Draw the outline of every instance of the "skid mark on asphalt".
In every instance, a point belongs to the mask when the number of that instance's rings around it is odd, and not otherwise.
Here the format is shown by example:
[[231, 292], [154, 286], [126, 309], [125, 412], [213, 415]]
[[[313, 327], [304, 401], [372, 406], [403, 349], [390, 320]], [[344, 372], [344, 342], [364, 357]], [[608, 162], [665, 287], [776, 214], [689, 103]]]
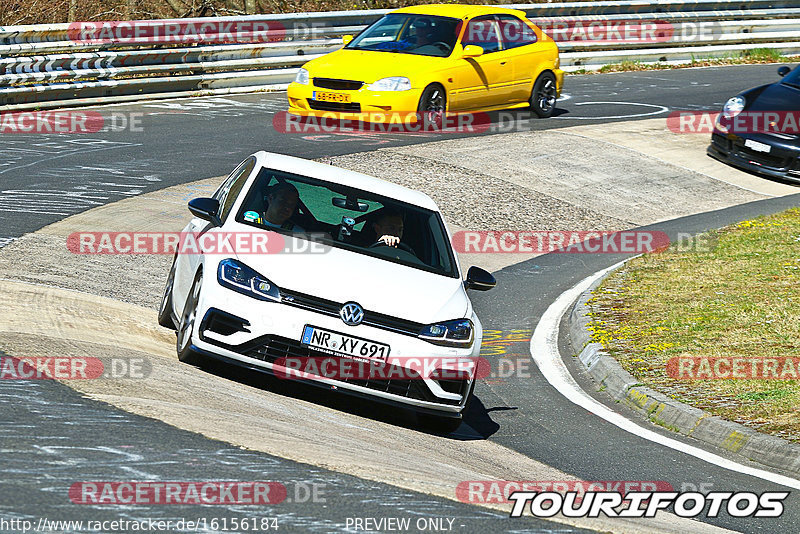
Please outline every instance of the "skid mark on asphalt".
[[172, 101], [142, 104], [142, 108], [162, 110], [149, 112], [148, 115], [178, 114], [187, 115], [192, 115], [210, 119], [231, 118], [250, 116], [254, 113], [269, 114], [284, 110], [288, 105], [283, 99], [267, 98], [262, 98], [255, 102], [234, 100], [229, 98], [217, 97], [219, 98], [203, 98], [178, 102]]
[[69, 215], [91, 207], [98, 206], [113, 201], [141, 194], [161, 179], [153, 170], [160, 162], [139, 159], [134, 161], [113, 163], [103, 167], [78, 165], [43, 170], [35, 173], [36, 178], [53, 178], [63, 186], [57, 189], [43, 189], [36, 187], [0, 190], [0, 212], [13, 212], [58, 215]]
[[13, 136], [4, 134], [0, 139], [0, 148], [4, 157], [0, 163], [0, 174], [29, 167], [50, 160], [67, 157], [78, 154], [84, 155], [89, 153], [101, 151], [128, 148], [139, 145], [135, 143], [119, 142], [84, 137], [67, 139], [59, 135], [28, 136], [24, 135]]

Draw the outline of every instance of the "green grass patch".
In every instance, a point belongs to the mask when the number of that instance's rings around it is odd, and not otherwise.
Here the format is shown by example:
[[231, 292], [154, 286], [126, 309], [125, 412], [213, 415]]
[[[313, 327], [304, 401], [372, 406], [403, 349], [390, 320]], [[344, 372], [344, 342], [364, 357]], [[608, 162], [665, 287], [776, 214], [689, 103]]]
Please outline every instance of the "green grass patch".
[[592, 341], [599, 342], [639, 381], [674, 398], [723, 417], [793, 441], [800, 442], [800, 380], [677, 380], [667, 375], [666, 364], [672, 357], [738, 357], [751, 358], [800, 357], [800, 208], [793, 208], [782, 213], [743, 222], [707, 234], [696, 242], [711, 244], [705, 249], [689, 251], [685, 242], [664, 252], [645, 255], [632, 260], [605, 280], [595, 291], [590, 303]]
[[605, 65], [596, 71], [581, 70], [580, 74], [619, 72], [630, 72], [654, 70], [663, 70], [683, 68], [690, 68], [708, 66], [721, 66], [745, 64], [784, 63], [793, 63], [800, 62], [800, 56], [783, 56], [776, 50], [765, 48], [746, 50], [736, 56], [699, 58], [693, 56], [689, 62], [677, 64], [670, 64], [661, 62], [651, 63], [644, 63], [640, 61], [627, 60], [619, 63]]

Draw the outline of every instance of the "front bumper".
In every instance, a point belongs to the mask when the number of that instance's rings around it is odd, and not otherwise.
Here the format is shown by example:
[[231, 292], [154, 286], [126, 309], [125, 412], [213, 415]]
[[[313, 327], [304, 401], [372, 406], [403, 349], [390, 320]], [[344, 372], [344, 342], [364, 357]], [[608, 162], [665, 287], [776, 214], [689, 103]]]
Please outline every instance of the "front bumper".
[[304, 326], [308, 325], [390, 345], [390, 358], [433, 358], [452, 363], [457, 359], [474, 360], [480, 349], [480, 338], [469, 348], [441, 347], [409, 335], [363, 324], [353, 327], [345, 325], [339, 318], [278, 302], [261, 302], [220, 287], [209, 288], [211, 295], [202, 296], [197, 315], [202, 321], [196, 321], [192, 339], [193, 348], [199, 353], [234, 364], [281, 377], [345, 392], [418, 411], [453, 417], [459, 417], [467, 402], [474, 375], [468, 380], [441, 380], [423, 377], [403, 379], [307, 376], [300, 378], [288, 378], [293, 372], [281, 364], [281, 358], [328, 358], [332, 357], [301, 344], [300, 339]]
[[553, 71], [555, 75], [556, 79], [557, 95], [559, 97], [561, 96], [564, 82], [565, 71], [558, 69], [554, 69]]
[[[800, 183], [800, 146], [795, 147], [781, 139], [767, 134], [750, 134], [743, 136], [732, 134], [725, 134], [717, 130], [712, 135], [711, 143], [707, 149], [707, 154], [712, 157], [730, 165], [765, 176]], [[746, 139], [751, 139], [772, 146], [769, 153], [757, 152], [744, 145]]]
[[[289, 86], [287, 93], [290, 114], [302, 117], [308, 117], [365, 122], [383, 123], [414, 124], [422, 89], [411, 89], [407, 91], [390, 91], [378, 92], [368, 90], [366, 85], [358, 90], [333, 90], [316, 87], [312, 84], [304, 85], [293, 82]], [[324, 103], [313, 100], [314, 93], [321, 91], [349, 95], [350, 103]]]

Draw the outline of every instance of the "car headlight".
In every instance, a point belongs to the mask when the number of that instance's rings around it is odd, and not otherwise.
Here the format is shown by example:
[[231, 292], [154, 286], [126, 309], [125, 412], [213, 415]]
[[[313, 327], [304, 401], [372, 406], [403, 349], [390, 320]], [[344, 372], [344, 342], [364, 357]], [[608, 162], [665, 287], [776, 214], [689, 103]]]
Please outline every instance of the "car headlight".
[[418, 336], [421, 339], [438, 345], [462, 347], [468, 347], [472, 345], [473, 341], [473, 325], [470, 319], [459, 319], [457, 320], [447, 321], [428, 325], [422, 328]]
[[280, 292], [277, 286], [251, 268], [236, 260], [232, 259], [226, 259], [220, 262], [218, 270], [218, 281], [222, 286], [232, 290], [260, 300], [275, 301], [280, 301], [281, 297]]
[[411, 89], [411, 83], [409, 79], [405, 77], [387, 77], [377, 81], [368, 86], [368, 90], [375, 91], [406, 91]]
[[742, 96], [736, 96], [729, 99], [725, 104], [723, 108], [723, 115], [728, 118], [731, 118], [736, 116], [743, 111], [746, 104], [746, 99]]
[[296, 75], [295, 82], [299, 84], [308, 85], [309, 83], [309, 71], [304, 68], [300, 68]]

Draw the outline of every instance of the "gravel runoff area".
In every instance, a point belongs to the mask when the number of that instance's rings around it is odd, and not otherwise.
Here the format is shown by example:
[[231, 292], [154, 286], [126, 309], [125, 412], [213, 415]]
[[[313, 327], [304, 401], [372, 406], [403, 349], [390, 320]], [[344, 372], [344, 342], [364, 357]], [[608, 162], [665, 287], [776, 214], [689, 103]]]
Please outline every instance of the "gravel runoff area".
[[[371, 174], [407, 187], [425, 192], [437, 203], [449, 223], [472, 230], [528, 230], [553, 231], [569, 229], [586, 230], [621, 230], [630, 226], [630, 222], [616, 217], [604, 215], [586, 206], [578, 205], [469, 167], [435, 161], [439, 143], [431, 147], [431, 158], [416, 154], [405, 154], [399, 149], [387, 149], [321, 159], [327, 163], [367, 174]], [[419, 152], [426, 153], [423, 147]]]

